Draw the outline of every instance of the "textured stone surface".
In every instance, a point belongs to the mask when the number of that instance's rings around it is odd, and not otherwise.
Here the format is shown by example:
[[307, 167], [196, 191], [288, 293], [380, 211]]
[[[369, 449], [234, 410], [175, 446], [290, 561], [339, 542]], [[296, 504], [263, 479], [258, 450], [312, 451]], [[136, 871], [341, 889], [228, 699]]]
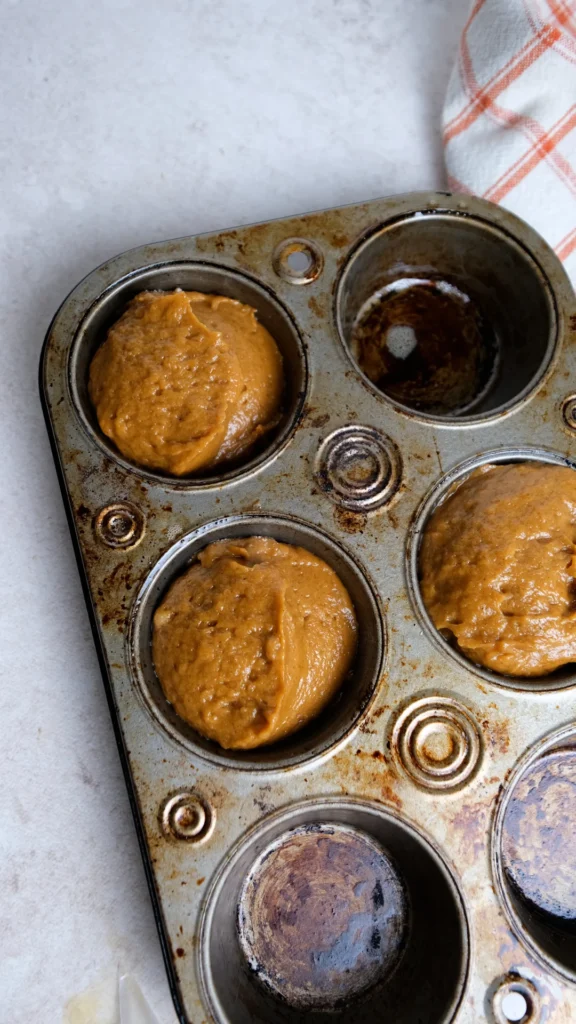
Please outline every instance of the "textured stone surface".
[[117, 1019], [113, 993], [117, 971], [134, 973], [162, 1024], [175, 1021], [101, 680], [38, 398], [37, 367], [43, 337], [53, 313], [78, 279], [112, 254], [151, 240], [221, 228], [412, 189], [443, 185], [438, 117], [466, 6], [459, 0], [300, 0], [287, 4], [263, 0], [170, 0], [161, 6], [151, 0], [47, 1], [7, 0], [2, 16], [4, 97], [0, 118], [3, 217], [0, 369], [3, 427], [1, 488], [3, 612], [0, 623], [4, 676], [0, 694], [0, 737], [3, 782], [0, 795], [0, 882], [2, 893], [0, 977], [1, 1019], [14, 1024], [113, 1024]]

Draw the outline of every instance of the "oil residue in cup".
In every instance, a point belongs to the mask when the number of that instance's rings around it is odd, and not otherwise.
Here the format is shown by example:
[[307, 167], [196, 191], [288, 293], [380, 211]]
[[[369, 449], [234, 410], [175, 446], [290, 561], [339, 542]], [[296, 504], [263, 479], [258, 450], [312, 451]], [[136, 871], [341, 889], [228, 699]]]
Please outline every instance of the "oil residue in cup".
[[453, 283], [442, 279], [403, 277], [391, 282], [370, 297], [360, 309], [352, 331], [352, 351], [363, 372], [386, 395], [414, 410], [431, 414], [456, 416], [465, 414], [477, 408], [492, 388], [498, 372], [498, 342], [493, 330], [473, 299]]

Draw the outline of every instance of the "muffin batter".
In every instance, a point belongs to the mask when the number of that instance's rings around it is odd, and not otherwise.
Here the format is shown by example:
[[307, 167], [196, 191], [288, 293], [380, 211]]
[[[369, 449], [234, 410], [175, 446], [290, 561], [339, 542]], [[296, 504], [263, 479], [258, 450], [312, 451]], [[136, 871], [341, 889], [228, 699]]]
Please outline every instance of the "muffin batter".
[[435, 626], [446, 636], [454, 639], [462, 652], [472, 660], [499, 673], [515, 676], [542, 676], [576, 659], [576, 473], [571, 468], [533, 462], [486, 466], [474, 471], [467, 480], [455, 489], [432, 516], [425, 530], [420, 556], [421, 593]]
[[341, 686], [353, 660], [356, 647], [357, 624], [351, 599], [338, 577], [326, 563], [307, 550], [261, 537], [220, 541], [205, 548], [190, 569], [174, 583], [154, 615], [153, 656], [157, 673], [166, 696], [180, 716], [205, 736], [226, 748], [248, 749], [273, 742], [302, 727], [323, 709]]
[[282, 358], [273, 338], [257, 320], [254, 308], [227, 297], [178, 290], [174, 292], [142, 292], [132, 300], [95, 355], [90, 368], [89, 391], [101, 429], [127, 458], [140, 464], [181, 476], [246, 455], [258, 439], [279, 422], [283, 385]]

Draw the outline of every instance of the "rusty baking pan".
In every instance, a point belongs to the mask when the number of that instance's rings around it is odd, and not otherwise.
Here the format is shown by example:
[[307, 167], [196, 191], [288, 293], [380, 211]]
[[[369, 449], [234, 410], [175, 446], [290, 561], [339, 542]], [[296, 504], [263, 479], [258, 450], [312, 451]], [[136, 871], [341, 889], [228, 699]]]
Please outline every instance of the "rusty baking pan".
[[[576, 1002], [576, 726], [573, 666], [533, 679], [506, 676], [475, 664], [436, 630], [421, 596], [418, 565], [423, 532], [439, 503], [478, 466], [525, 461], [576, 468], [576, 305], [565, 271], [542, 239], [510, 213], [478, 199], [439, 192], [397, 196], [262, 224], [140, 247], [105, 263], [81, 282], [59, 308], [45, 340], [41, 370], [42, 397], [146, 868], [175, 1005], [181, 1021], [196, 1024], [257, 1024], [391, 1020], [398, 1024], [570, 1022]], [[265, 535], [307, 549], [327, 562], [345, 584], [356, 611], [359, 641], [352, 669], [339, 695], [307, 727], [267, 747], [225, 750], [180, 718], [157, 679], [150, 643], [154, 612], [173, 581], [214, 541]], [[285, 381], [281, 416], [249, 458], [218, 472], [180, 478], [132, 463], [102, 433], [87, 391], [90, 362], [111, 326], [138, 292], [177, 289], [222, 294], [252, 305], [282, 354]], [[376, 341], [386, 331], [395, 373], [380, 375]], [[448, 353], [451, 373], [436, 373]]]

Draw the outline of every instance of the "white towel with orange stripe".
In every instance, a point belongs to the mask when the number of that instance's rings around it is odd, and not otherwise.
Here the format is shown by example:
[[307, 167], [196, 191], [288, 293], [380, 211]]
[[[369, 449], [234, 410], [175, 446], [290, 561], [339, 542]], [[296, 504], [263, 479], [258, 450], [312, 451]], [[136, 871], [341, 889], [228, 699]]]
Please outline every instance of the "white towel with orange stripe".
[[458, 59], [451, 78], [444, 110], [444, 142], [449, 184], [453, 191], [472, 193], [501, 204], [529, 222], [548, 242], [564, 262], [572, 281], [576, 285], [576, 0], [475, 0], [462, 36]]

